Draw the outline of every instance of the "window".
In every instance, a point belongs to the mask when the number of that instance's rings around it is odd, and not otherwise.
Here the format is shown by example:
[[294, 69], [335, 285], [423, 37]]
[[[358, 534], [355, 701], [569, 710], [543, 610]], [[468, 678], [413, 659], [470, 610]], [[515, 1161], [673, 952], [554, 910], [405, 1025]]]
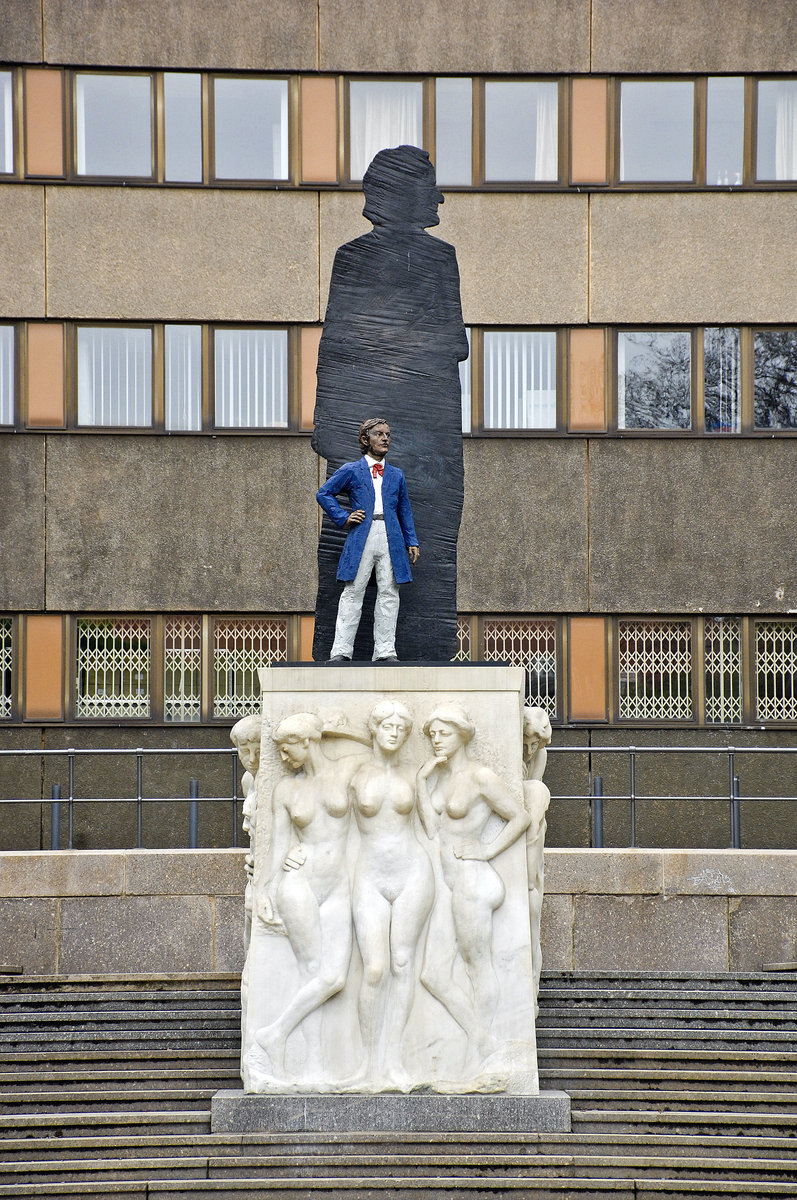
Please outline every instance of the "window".
[[797, 429], [797, 329], [779, 330], [757, 330], [754, 334], [754, 424], [756, 429]]
[[557, 624], [555, 620], [528, 618], [500, 618], [484, 617], [482, 624], [484, 661], [497, 661], [525, 667], [527, 674], [526, 704], [543, 708], [553, 717], [557, 711], [556, 673], [557, 669]]
[[214, 175], [217, 180], [288, 180], [288, 80], [219, 77], [214, 80]]
[[741, 722], [743, 716], [742, 703], [742, 642], [741, 621], [737, 618], [716, 617], [706, 619], [704, 625], [705, 715], [706, 723], [732, 723]]
[[0, 618], [0, 718], [11, 718], [13, 709], [13, 684], [12, 680], [13, 660], [13, 624], [11, 618]]
[[0, 174], [12, 174], [14, 169], [13, 140], [13, 82], [12, 71], [0, 71]]
[[687, 430], [691, 428], [691, 334], [686, 331], [668, 332], [662, 331], [640, 332], [620, 331], [617, 344], [618, 400], [618, 429], [678, 429]]
[[215, 620], [214, 633], [214, 717], [237, 717], [260, 712], [260, 689], [257, 669], [278, 662], [287, 661], [288, 639], [286, 618], [227, 618]]
[[[461, 392], [462, 422], [462, 433], [470, 433], [472, 426], [472, 390], [471, 359], [470, 352], [467, 358], [459, 363], [459, 372]], [[471, 329], [466, 326], [466, 333], [469, 349], [472, 343]]]
[[730, 327], [709, 327], [704, 330], [704, 419], [706, 432], [739, 433], [741, 426], [740, 330]]
[[485, 180], [489, 182], [522, 181], [555, 182], [558, 177], [558, 84], [526, 81], [488, 81], [484, 84], [484, 136]]
[[81, 74], [75, 76], [76, 166], [78, 175], [120, 177], [152, 177], [152, 79], [149, 75]]
[[756, 720], [797, 720], [797, 624], [774, 620], [757, 622], [755, 632], [755, 663], [757, 696], [756, 709]]
[[694, 83], [690, 81], [624, 81], [620, 84], [620, 160], [619, 177], [622, 182], [693, 181], [694, 112]]
[[164, 391], [165, 411], [165, 428], [169, 431], [199, 431], [202, 427], [202, 331], [199, 325], [166, 325], [164, 329], [165, 383]]
[[690, 621], [648, 620], [619, 620], [618, 625], [619, 667], [619, 716], [621, 720], [660, 720], [669, 721], [690, 720], [692, 716], [691, 677], [692, 670], [691, 627]]
[[484, 367], [484, 425], [486, 429], [552, 429], [556, 427], [556, 332], [518, 331], [485, 331], [483, 339]]
[[15, 375], [14, 332], [14, 325], [0, 325], [0, 426], [14, 424]]
[[349, 130], [350, 178], [355, 181], [361, 180], [374, 155], [382, 149], [402, 145], [423, 146], [423, 84], [419, 81], [385, 80], [352, 80], [349, 85]]
[[77, 332], [77, 393], [79, 425], [118, 427], [149, 427], [152, 423], [152, 332], [150, 328], [100, 327], [81, 326]]
[[435, 111], [436, 133], [435, 165], [437, 182], [441, 186], [470, 186], [472, 182], [472, 109], [473, 83], [470, 78], [438, 78], [435, 83]]
[[76, 716], [99, 718], [147, 718], [150, 714], [150, 620], [145, 618], [77, 619]]
[[797, 179], [797, 80], [762, 81], [758, 83], [757, 160], [756, 175], [759, 180], [784, 181]]
[[288, 359], [286, 330], [216, 329], [214, 340], [215, 380], [215, 425], [224, 428], [288, 428]]
[[164, 145], [165, 177], [166, 181], [201, 182], [203, 177], [202, 118], [202, 79], [200, 74], [185, 74], [166, 72], [163, 77], [164, 89]]
[[706, 154], [706, 184], [720, 186], [737, 186], [742, 183], [744, 150], [744, 77], [710, 77], [707, 81]]
[[200, 617], [176, 617], [166, 619], [164, 627], [164, 691], [163, 708], [165, 720], [179, 722], [201, 720], [202, 648], [202, 623]]

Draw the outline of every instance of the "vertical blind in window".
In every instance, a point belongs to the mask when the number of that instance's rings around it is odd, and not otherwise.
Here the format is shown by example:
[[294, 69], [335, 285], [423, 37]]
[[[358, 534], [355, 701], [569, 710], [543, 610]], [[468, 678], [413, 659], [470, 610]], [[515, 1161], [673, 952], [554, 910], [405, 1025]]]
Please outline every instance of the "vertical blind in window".
[[354, 81], [350, 82], [350, 175], [352, 180], [361, 180], [374, 155], [382, 149], [399, 145], [423, 146], [423, 85], [416, 81]]
[[12, 73], [8, 71], [0, 71], [0, 173], [9, 174], [13, 172], [13, 114], [12, 91]]
[[122, 427], [149, 427], [152, 422], [152, 335], [150, 329], [99, 327], [80, 327], [77, 338], [77, 369], [78, 425]]
[[234, 78], [218, 78], [214, 80], [215, 175], [216, 179], [263, 180], [288, 178], [288, 85], [287, 80]]
[[150, 177], [152, 173], [152, 120], [151, 77], [142, 75], [77, 74], [75, 83], [77, 174], [91, 176]]
[[490, 181], [556, 181], [558, 176], [558, 84], [521, 81], [487, 81], [484, 91], [485, 180]]
[[548, 429], [556, 427], [556, 334], [552, 332], [518, 331], [485, 331], [484, 336], [484, 424], [486, 429]]
[[215, 425], [224, 428], [288, 428], [288, 363], [286, 330], [262, 330], [216, 329], [214, 340], [215, 376]]
[[170, 431], [199, 431], [202, 426], [202, 335], [200, 326], [168, 324], [164, 328], [165, 368], [165, 428]]
[[792, 80], [760, 81], [758, 87], [758, 135], [757, 178], [767, 180], [797, 180], [797, 82]]
[[14, 420], [14, 327], [10, 325], [0, 325], [0, 425], [12, 425]]

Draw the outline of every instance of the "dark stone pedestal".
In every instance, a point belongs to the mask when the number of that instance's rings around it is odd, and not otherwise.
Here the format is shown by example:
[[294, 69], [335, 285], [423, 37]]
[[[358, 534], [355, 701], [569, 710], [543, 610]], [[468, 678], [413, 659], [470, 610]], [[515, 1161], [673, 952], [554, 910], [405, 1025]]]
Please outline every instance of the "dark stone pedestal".
[[299, 1132], [338, 1133], [370, 1131], [429, 1132], [570, 1132], [570, 1097], [562, 1091], [546, 1091], [536, 1095], [344, 1094], [249, 1094], [236, 1090], [222, 1090], [213, 1095], [211, 1126], [213, 1133]]

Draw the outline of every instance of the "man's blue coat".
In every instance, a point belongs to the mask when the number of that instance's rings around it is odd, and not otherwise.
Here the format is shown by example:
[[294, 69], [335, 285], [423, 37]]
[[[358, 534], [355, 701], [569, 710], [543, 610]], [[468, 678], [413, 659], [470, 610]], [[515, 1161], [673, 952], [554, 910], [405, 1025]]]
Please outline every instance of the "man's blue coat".
[[[348, 494], [352, 510], [363, 509], [366, 515], [362, 523], [350, 527], [337, 569], [337, 580], [349, 582], [355, 578], [367, 537], [373, 521], [375, 494], [370, 468], [364, 456], [358, 461], [343, 464], [317, 492], [317, 501], [334, 523], [342, 528], [350, 514], [338, 502], [336, 497], [341, 494]], [[382, 480], [382, 498], [388, 543], [395, 579], [398, 584], [411, 581], [412, 577], [406, 547], [418, 545], [404, 474], [401, 470], [384, 462], [384, 472]]]

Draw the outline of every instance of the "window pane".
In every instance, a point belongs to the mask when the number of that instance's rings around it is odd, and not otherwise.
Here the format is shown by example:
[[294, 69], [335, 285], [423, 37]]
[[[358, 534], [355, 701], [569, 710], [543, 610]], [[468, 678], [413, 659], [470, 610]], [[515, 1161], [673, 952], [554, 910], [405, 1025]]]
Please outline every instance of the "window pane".
[[118, 618], [114, 619], [77, 619], [76, 712], [77, 717], [148, 717], [150, 713], [149, 688], [150, 658], [150, 623], [149, 619]]
[[790, 429], [797, 428], [797, 330], [758, 330], [754, 335], [754, 428]]
[[[459, 371], [461, 391], [462, 421], [462, 433], [471, 433], [472, 418], [471, 365], [470, 353], [468, 358], [459, 363]], [[466, 326], [466, 335], [469, 347], [471, 346], [471, 328]]]
[[214, 645], [214, 717], [238, 717], [259, 713], [261, 708], [261, 694], [257, 670], [272, 663], [287, 661], [287, 620], [283, 618], [263, 618], [241, 619], [219, 619], [215, 622]]
[[439, 185], [470, 185], [472, 181], [472, 103], [473, 87], [471, 78], [437, 78], [435, 86], [436, 133], [436, 177]]
[[797, 720], [797, 624], [783, 621], [769, 621], [756, 623], [756, 668], [757, 690], [756, 720]]
[[710, 185], [740, 185], [742, 181], [744, 129], [744, 79], [740, 77], [727, 78], [711, 77], [707, 83], [707, 133], [706, 156], [706, 183]]
[[723, 723], [740, 722], [742, 718], [741, 679], [741, 623], [738, 618], [720, 618], [705, 619], [705, 669], [706, 723]]
[[197, 74], [180, 74], [168, 72], [164, 74], [165, 176], [166, 180], [173, 181], [202, 182], [201, 76]]
[[623, 429], [691, 429], [691, 336], [687, 331], [680, 332], [619, 332], [618, 337], [618, 428]]
[[421, 82], [405, 81], [354, 81], [349, 85], [350, 122], [350, 176], [352, 180], [361, 180], [373, 157], [379, 150], [400, 145], [423, 146], [423, 88]]
[[0, 718], [10, 718], [12, 714], [13, 691], [12, 684], [13, 650], [13, 627], [11, 618], [0, 618]]
[[288, 178], [288, 85], [286, 80], [217, 78], [214, 82], [215, 161], [215, 177], [219, 179], [264, 180]]
[[8, 71], [0, 71], [0, 173], [13, 173], [13, 112], [12, 89], [12, 73]]
[[201, 716], [201, 619], [196, 617], [166, 619], [164, 626], [164, 718], [168, 721], [197, 721]]
[[76, 134], [78, 174], [94, 176], [150, 177], [152, 173], [151, 148], [151, 81], [149, 76], [78, 74], [76, 78]]
[[77, 338], [78, 425], [125, 427], [149, 427], [152, 422], [152, 334], [150, 329], [140, 329], [105, 327], [80, 327]]
[[797, 80], [761, 81], [758, 86], [757, 177], [763, 180], [797, 180]]
[[12, 425], [14, 421], [14, 327], [10, 325], [0, 325], [0, 425]]
[[488, 81], [485, 85], [485, 178], [489, 181], [557, 181], [558, 175], [558, 84], [514, 81]]
[[165, 335], [165, 426], [167, 430], [202, 430], [202, 381], [201, 348], [202, 340], [201, 327], [194, 325], [166, 325], [164, 329]]
[[685, 621], [668, 621], [622, 620], [618, 622], [619, 660], [619, 715], [621, 719], [644, 720], [689, 720], [692, 716], [691, 685], [691, 624]]
[[556, 716], [556, 621], [543, 619], [485, 618], [483, 622], [483, 660], [496, 661], [525, 667], [527, 674], [526, 704], [544, 708], [552, 718]]
[[626, 81], [621, 84], [620, 177], [624, 181], [691, 181], [693, 177], [694, 86], [693, 82]]
[[556, 428], [556, 334], [552, 332], [512, 331], [487, 331], [484, 335], [484, 428], [501, 429], [515, 428], [548, 429]]
[[740, 338], [738, 328], [715, 327], [704, 329], [704, 395], [705, 429], [709, 432], [726, 432], [737, 433], [740, 429], [740, 377], [739, 356]]
[[287, 330], [227, 330], [217, 329], [215, 333], [215, 424], [219, 427], [242, 428], [286, 428], [288, 407], [287, 372]]

